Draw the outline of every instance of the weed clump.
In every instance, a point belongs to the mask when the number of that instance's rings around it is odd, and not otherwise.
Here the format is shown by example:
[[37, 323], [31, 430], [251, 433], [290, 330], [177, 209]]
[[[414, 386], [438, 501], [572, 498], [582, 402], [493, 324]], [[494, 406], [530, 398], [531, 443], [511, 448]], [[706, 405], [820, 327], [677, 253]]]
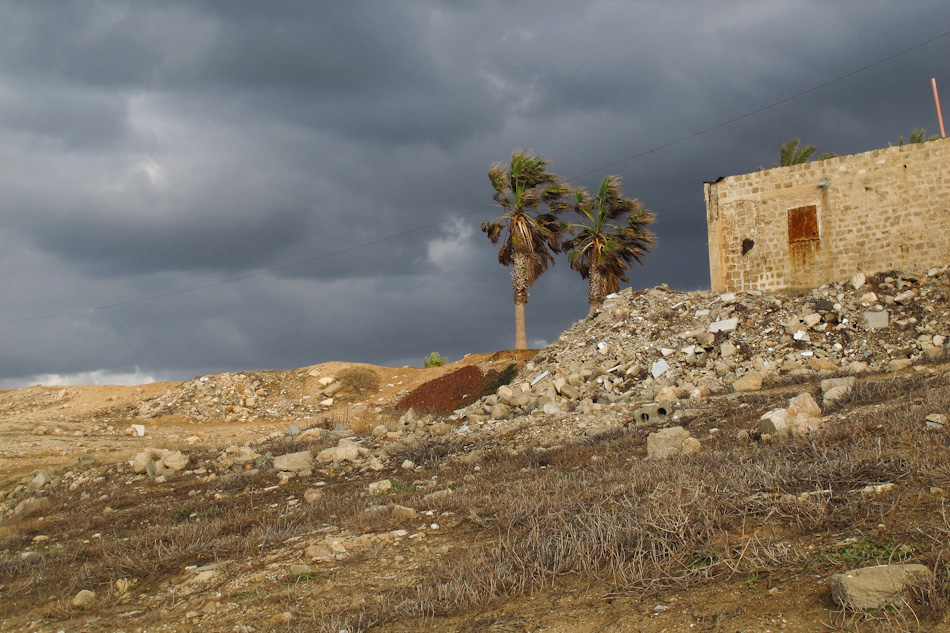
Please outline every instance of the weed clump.
[[354, 367], [340, 371], [334, 378], [341, 383], [346, 390], [351, 391], [359, 395], [377, 391], [380, 383], [378, 375], [371, 369], [364, 367]]
[[424, 364], [425, 368], [436, 367], [443, 366], [447, 361], [447, 357], [441, 356], [436, 352], [431, 352], [429, 356], [424, 359]]

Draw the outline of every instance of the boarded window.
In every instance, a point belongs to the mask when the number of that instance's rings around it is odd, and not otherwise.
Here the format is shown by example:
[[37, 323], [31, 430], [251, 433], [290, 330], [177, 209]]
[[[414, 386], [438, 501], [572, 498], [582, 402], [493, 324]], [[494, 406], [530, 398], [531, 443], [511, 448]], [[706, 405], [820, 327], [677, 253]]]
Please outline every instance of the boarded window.
[[787, 212], [788, 228], [788, 236], [789, 244], [793, 244], [798, 242], [816, 240], [820, 239], [818, 222], [816, 209], [816, 205], [810, 205], [789, 209]]

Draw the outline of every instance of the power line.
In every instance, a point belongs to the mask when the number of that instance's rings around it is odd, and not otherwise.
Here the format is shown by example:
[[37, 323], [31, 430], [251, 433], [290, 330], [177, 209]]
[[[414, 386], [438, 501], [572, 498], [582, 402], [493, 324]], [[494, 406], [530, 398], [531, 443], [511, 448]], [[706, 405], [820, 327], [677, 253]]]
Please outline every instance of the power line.
[[583, 177], [635, 159], [657, 151], [697, 137], [768, 110], [868, 70], [948, 36], [950, 32], [946, 32], [930, 39], [882, 59], [803, 91], [770, 104], [715, 125], [628, 157], [571, 178], [571, 180]]
[[[186, 294], [261, 276], [343, 254], [455, 221], [467, 216], [492, 208], [492, 205], [486, 205], [464, 213], [400, 232], [307, 259], [220, 281], [171, 292], [96, 307], [81, 309], [4, 321], [0, 321], [0, 325], [13, 324], [95, 312]], [[735, 123], [804, 96], [888, 62], [896, 58], [921, 48], [950, 35], [950, 30], [903, 50], [800, 92], [720, 123], [586, 172], [572, 176], [568, 180], [575, 180], [673, 146]]]

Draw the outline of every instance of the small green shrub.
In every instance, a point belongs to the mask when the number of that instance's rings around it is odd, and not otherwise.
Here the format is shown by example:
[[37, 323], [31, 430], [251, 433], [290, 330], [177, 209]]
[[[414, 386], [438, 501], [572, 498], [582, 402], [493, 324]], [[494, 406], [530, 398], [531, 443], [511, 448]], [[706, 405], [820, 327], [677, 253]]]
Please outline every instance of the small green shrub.
[[334, 378], [341, 383], [345, 389], [360, 394], [377, 391], [379, 387], [379, 376], [372, 370], [365, 367], [354, 367], [340, 371]]
[[437, 352], [431, 352], [429, 356], [424, 359], [424, 365], [426, 368], [443, 366], [446, 362], [447, 358], [439, 355]]

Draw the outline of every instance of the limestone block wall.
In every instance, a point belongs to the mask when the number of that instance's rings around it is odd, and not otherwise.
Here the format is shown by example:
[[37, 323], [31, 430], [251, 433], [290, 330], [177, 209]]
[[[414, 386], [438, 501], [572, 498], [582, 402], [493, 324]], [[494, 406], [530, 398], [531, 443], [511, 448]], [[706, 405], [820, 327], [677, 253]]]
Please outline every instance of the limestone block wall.
[[748, 289], [771, 290], [792, 287], [810, 287], [846, 279], [856, 272], [870, 273], [894, 269], [923, 268], [950, 263], [950, 139], [941, 139], [724, 178], [705, 185], [711, 282], [713, 290], [731, 291]]

